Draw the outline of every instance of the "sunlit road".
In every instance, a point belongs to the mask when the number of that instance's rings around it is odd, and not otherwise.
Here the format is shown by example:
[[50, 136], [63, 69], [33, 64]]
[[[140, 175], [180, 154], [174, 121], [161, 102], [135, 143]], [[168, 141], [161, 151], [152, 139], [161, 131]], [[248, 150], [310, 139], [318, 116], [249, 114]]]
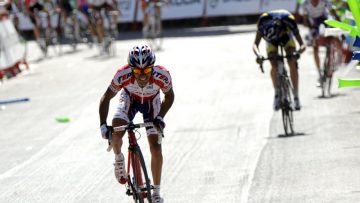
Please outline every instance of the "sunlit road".
[[[162, 51], [156, 52], [157, 63], [166, 67], [172, 73], [175, 96], [175, 102], [165, 119], [167, 125], [163, 142], [164, 165], [161, 193], [167, 203], [202, 202], [236, 203], [243, 202], [360, 202], [360, 88], [338, 89], [336, 81], [333, 88], [334, 96], [330, 98], [320, 98], [320, 89], [315, 86], [317, 77], [310, 48], [303, 54], [300, 61], [300, 92], [303, 109], [295, 114], [296, 136], [281, 138], [283, 132], [280, 113], [272, 111], [273, 91], [269, 76], [269, 64], [265, 65], [265, 75], [260, 72], [251, 49], [255, 34], [255, 25], [228, 27], [206, 28], [182, 31], [176, 30], [167, 31]], [[98, 107], [100, 98], [110, 82], [116, 70], [126, 62], [127, 52], [132, 46], [144, 42], [135, 35], [129, 39], [117, 41], [117, 58], [98, 57], [98, 50], [82, 45], [76, 53], [67, 52], [65, 47], [63, 55], [57, 56], [50, 50], [51, 59], [37, 60], [41, 55], [35, 43], [29, 43], [29, 59], [31, 70], [0, 85], [0, 100], [28, 97], [31, 101], [6, 105], [0, 113], [0, 202], [132, 202], [125, 194], [125, 188], [117, 183], [113, 174], [113, 153], [106, 152], [107, 142], [100, 137]], [[350, 65], [338, 71], [336, 77], [360, 78], [360, 72]], [[143, 130], [139, 141], [149, 164], [149, 151]], [[63, 116], [70, 117], [69, 123], [59, 123], [54, 119]], [[117, 103], [114, 98], [108, 120], [109, 124]], [[139, 115], [135, 122], [141, 122]], [[124, 142], [123, 152], [127, 151]]]

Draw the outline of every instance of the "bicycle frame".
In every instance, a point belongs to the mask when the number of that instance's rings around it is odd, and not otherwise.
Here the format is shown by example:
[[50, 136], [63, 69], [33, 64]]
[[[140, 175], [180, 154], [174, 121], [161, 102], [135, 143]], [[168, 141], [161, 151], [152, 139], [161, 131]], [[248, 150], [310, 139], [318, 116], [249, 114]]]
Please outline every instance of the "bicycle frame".
[[[262, 60], [271, 60], [275, 59], [277, 62], [277, 79], [279, 91], [280, 105], [281, 111], [282, 109], [282, 114], [283, 124], [286, 136], [287, 135], [293, 135], [294, 133], [293, 120], [292, 95], [294, 94], [294, 90], [290, 80], [288, 76], [287, 71], [285, 67], [284, 60], [286, 58], [294, 57], [298, 57], [298, 52], [293, 53], [295, 54], [289, 55], [284, 56], [284, 47], [280, 45], [280, 54], [279, 54], [274, 57], [269, 57]], [[261, 62], [260, 67], [261, 70], [264, 74], [264, 71]]]
[[[151, 203], [151, 191], [153, 188], [150, 184], [150, 180], [148, 176], [146, 168], [144, 159], [139, 145], [138, 145], [134, 130], [137, 128], [146, 127], [154, 127], [152, 122], [147, 123], [136, 124], [130, 123], [127, 125], [114, 128], [114, 131], [127, 131], [129, 141], [128, 154], [128, 161], [127, 165], [128, 179], [126, 185], [126, 189], [127, 187], [126, 193], [128, 196], [132, 196], [135, 202], [143, 203], [145, 198]], [[111, 136], [109, 139], [109, 146], [111, 146]]]

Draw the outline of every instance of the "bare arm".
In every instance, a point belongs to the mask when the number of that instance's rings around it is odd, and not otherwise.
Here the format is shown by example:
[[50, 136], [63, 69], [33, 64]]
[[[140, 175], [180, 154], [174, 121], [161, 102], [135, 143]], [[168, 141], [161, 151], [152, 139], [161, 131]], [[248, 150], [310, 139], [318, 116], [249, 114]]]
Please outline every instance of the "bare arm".
[[258, 31], [256, 34], [255, 40], [253, 46], [253, 51], [257, 57], [258, 56], [262, 54], [260, 54], [259, 46], [262, 36], [260, 32]]
[[163, 101], [162, 100], [160, 111], [158, 115], [162, 117], [163, 118], [171, 107], [174, 101], [175, 96], [174, 95], [173, 89], [172, 88], [167, 92], [165, 93]]
[[300, 48], [300, 53], [303, 53], [305, 51], [306, 47], [303, 42], [302, 38], [299, 32], [298, 31], [295, 35], [295, 37], [299, 44]]
[[100, 101], [99, 110], [100, 121], [100, 125], [104, 123], [106, 123], [109, 107], [110, 100], [117, 94], [114, 92], [109, 88], [108, 88], [102, 97]]

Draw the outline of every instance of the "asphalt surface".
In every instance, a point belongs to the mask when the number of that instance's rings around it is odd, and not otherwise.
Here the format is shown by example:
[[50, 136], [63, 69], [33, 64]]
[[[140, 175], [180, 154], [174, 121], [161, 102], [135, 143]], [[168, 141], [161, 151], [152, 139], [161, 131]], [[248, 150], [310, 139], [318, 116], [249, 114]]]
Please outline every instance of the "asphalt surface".
[[[333, 96], [329, 98], [320, 98], [320, 89], [316, 87], [316, 73], [311, 50], [307, 50], [300, 59], [300, 96], [303, 108], [294, 114], [296, 135], [284, 138], [280, 113], [272, 110], [273, 91], [269, 75], [269, 64], [265, 64], [265, 75], [260, 72], [251, 49], [255, 34], [255, 26], [230, 26], [166, 31], [162, 50], [156, 51], [157, 63], [166, 67], [172, 75], [175, 94], [175, 102], [165, 119], [167, 125], [163, 142], [164, 165], [161, 193], [166, 202], [195, 202], [346, 202], [360, 202], [360, 135], [360, 88], [337, 88], [337, 81], [333, 87]], [[128, 50], [134, 45], [143, 43], [139, 33], [126, 33], [116, 43], [117, 57], [99, 56], [97, 49], [82, 44], [75, 53], [65, 46], [60, 56], [50, 50], [49, 58], [42, 60], [39, 48], [32, 41], [28, 45], [28, 59], [31, 69], [12, 79], [4, 81], [0, 86], [0, 100], [29, 97], [29, 101], [3, 105], [0, 112], [0, 202], [132, 202], [125, 194], [125, 188], [117, 183], [113, 174], [113, 153], [106, 152], [107, 142], [100, 137], [98, 107], [100, 99], [118, 68], [125, 64]], [[360, 71], [350, 64], [338, 70], [335, 77], [348, 78], [360, 78]], [[139, 141], [146, 159], [149, 164], [149, 151], [144, 131], [140, 131], [142, 135]], [[112, 102], [108, 120], [109, 124], [117, 103], [115, 98]], [[55, 121], [59, 117], [68, 117], [71, 122], [63, 123]], [[141, 122], [140, 116], [136, 116], [135, 122]], [[127, 142], [125, 138], [123, 152]]]

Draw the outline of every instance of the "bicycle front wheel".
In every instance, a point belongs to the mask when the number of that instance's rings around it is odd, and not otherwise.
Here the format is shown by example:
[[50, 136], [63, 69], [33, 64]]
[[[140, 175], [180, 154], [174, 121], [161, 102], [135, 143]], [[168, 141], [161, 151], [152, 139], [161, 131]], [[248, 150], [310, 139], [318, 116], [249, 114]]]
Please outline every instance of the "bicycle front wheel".
[[130, 175], [130, 179], [132, 187], [131, 188], [132, 190], [135, 203], [144, 203], [145, 198], [150, 203], [152, 203], [151, 196], [151, 189], [150, 180], [148, 176], [144, 159], [141, 151], [139, 147], [137, 147], [132, 153], [131, 162], [132, 170]]
[[293, 114], [293, 110], [291, 106], [292, 104], [292, 98], [291, 85], [289, 80], [287, 79], [285, 79], [282, 84], [283, 88], [282, 89], [282, 94], [284, 94], [284, 97], [281, 102], [282, 117], [284, 130], [286, 136], [290, 136], [294, 135], [294, 129]]
[[285, 133], [286, 136], [290, 136], [294, 135], [293, 118], [293, 111], [290, 109], [285, 108], [283, 109], [282, 110], [282, 115], [283, 125]]

